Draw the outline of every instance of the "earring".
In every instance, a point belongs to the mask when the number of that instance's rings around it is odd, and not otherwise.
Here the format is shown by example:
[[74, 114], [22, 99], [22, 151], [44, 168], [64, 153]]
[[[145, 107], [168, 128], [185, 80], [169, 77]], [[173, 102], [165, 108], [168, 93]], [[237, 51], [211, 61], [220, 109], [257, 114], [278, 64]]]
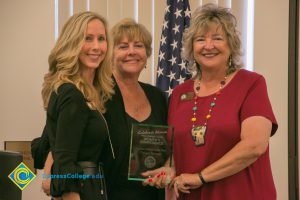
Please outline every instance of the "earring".
[[227, 75], [228, 75], [236, 71], [236, 68], [233, 66], [232, 61], [232, 56], [230, 55], [228, 62], [228, 68], [226, 74]]
[[201, 67], [199, 63], [197, 63], [194, 59], [193, 68], [196, 70], [194, 71], [193, 69], [192, 76], [197, 76], [200, 80], [201, 78], [202, 72], [201, 71]]
[[145, 65], [144, 68], [145, 70], [147, 67], [147, 65]]
[[229, 68], [230, 68], [234, 67], [232, 65], [232, 56], [230, 54], [228, 64]]
[[197, 70], [197, 72], [200, 68], [200, 64], [198, 64], [194, 59], [193, 65]]

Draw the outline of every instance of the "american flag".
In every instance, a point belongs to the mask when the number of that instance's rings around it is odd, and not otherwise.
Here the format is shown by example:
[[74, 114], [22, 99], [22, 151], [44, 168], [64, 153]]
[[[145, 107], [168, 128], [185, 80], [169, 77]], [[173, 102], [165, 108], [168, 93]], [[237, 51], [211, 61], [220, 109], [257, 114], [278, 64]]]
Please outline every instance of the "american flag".
[[158, 60], [156, 86], [164, 91], [170, 96], [174, 87], [179, 84], [183, 83], [189, 76], [186, 69], [187, 65], [186, 61], [181, 59], [182, 43], [182, 38], [184, 30], [189, 26], [191, 13], [189, 4], [189, 0], [167, 0], [167, 6], [165, 9], [165, 15], [162, 30]]

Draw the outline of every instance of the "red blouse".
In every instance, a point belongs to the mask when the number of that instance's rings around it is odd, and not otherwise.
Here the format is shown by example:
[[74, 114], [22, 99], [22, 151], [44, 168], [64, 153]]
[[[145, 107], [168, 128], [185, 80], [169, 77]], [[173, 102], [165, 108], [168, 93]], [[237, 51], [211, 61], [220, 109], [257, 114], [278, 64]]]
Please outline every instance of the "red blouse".
[[[240, 141], [241, 127], [243, 120], [252, 116], [264, 116], [272, 122], [272, 136], [276, 131], [278, 126], [269, 101], [265, 80], [262, 76], [256, 73], [241, 69], [223, 89], [215, 102], [216, 104], [211, 112], [212, 117], [208, 120], [204, 146], [197, 147], [192, 139], [191, 132], [192, 124], [191, 119], [193, 115], [194, 98], [182, 99], [182, 94], [192, 94], [194, 80], [189, 80], [175, 88], [171, 96], [168, 119], [168, 123], [175, 126], [174, 143], [174, 159], [177, 175], [184, 173], [197, 173], [219, 159], [236, 145]], [[218, 200], [222, 199], [235, 200], [276, 200], [276, 191], [273, 180], [270, 163], [269, 149], [254, 163], [240, 172], [229, 177], [213, 182], [211, 182], [197, 189], [191, 190], [190, 194], [181, 195], [181, 199], [192, 200]], [[198, 109], [196, 113], [197, 121], [195, 125], [203, 125], [211, 103], [215, 94], [204, 97], [198, 98], [197, 105]]]

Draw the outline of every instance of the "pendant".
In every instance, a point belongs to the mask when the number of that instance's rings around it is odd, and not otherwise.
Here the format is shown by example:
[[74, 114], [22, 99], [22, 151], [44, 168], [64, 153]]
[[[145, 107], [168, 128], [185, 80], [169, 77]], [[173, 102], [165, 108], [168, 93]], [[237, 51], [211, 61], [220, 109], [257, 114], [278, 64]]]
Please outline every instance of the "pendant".
[[206, 126], [197, 126], [191, 129], [193, 130], [191, 130], [193, 141], [194, 141], [196, 146], [201, 146], [205, 144], [205, 140]]

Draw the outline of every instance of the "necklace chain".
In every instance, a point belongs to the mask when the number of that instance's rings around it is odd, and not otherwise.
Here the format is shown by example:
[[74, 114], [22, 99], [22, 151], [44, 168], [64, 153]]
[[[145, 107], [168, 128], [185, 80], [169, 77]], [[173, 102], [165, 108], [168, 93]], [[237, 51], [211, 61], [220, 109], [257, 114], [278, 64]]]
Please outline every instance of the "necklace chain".
[[192, 123], [192, 137], [194, 141], [196, 146], [200, 146], [204, 145], [205, 141], [205, 139], [204, 139], [208, 121], [212, 116], [212, 111], [216, 104], [217, 97], [221, 94], [221, 91], [226, 83], [227, 75], [227, 73], [224, 78], [220, 83], [220, 86], [218, 90], [214, 95], [213, 99], [209, 106], [211, 106], [210, 107], [206, 116], [205, 117], [205, 121], [203, 125], [201, 126], [196, 126], [197, 118], [196, 114], [197, 116], [198, 105], [197, 107], [198, 101], [198, 95], [200, 91], [200, 80], [196, 80], [195, 82], [194, 89], [195, 94], [194, 99], [194, 105], [192, 109], [193, 111], [193, 115], [191, 119]]

